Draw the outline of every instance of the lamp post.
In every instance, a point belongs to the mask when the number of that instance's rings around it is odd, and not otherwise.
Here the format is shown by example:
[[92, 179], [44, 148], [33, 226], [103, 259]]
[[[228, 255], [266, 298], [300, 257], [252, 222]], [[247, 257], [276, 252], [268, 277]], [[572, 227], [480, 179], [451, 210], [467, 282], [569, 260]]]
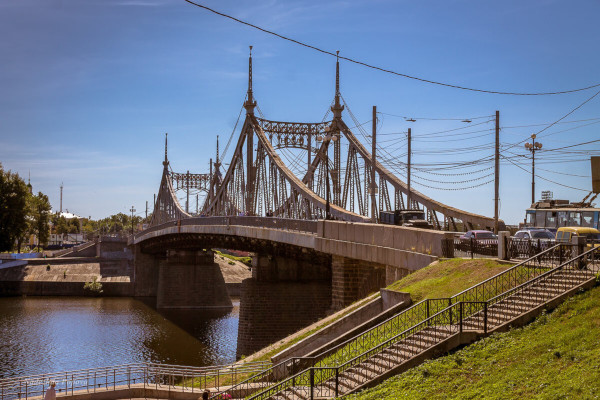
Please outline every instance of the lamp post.
[[526, 142], [524, 147], [531, 152], [532, 156], [532, 188], [531, 197], [532, 197], [531, 204], [535, 203], [535, 152], [542, 148], [542, 144], [538, 142], [535, 142], [536, 134], [531, 134], [532, 143]]
[[329, 171], [328, 154], [329, 142], [334, 140], [334, 142], [338, 140], [338, 132], [331, 132], [331, 127], [327, 126], [324, 130], [328, 133], [325, 135], [317, 135], [316, 140], [319, 142], [326, 141], [325, 156], [325, 160], [324, 160], [326, 167], [326, 220], [331, 220], [330, 213], [330, 203], [329, 194], [330, 190], [329, 177]]
[[134, 232], [134, 222], [133, 220], [134, 214], [133, 214], [136, 210], [133, 205], [130, 210], [131, 212], [131, 233], [133, 236]]

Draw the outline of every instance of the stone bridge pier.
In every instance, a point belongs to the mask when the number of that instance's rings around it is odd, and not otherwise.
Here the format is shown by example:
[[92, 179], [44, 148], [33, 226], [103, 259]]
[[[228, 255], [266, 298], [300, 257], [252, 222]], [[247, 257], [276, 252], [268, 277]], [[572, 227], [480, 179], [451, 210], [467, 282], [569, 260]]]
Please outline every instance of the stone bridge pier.
[[250, 354], [284, 337], [297, 331], [327, 315], [331, 308], [331, 256], [318, 256], [313, 253], [278, 255], [259, 253], [253, 258], [252, 278], [245, 279], [242, 284], [240, 304], [240, 317], [238, 331], [237, 357]]
[[144, 297], [156, 297], [156, 308], [167, 309], [229, 308], [233, 306], [228, 294], [225, 282], [219, 267], [214, 261], [214, 253], [210, 250], [168, 250], [164, 253], [154, 254], [146, 254], [140, 251], [139, 246], [135, 246], [134, 279], [134, 290], [135, 296]]

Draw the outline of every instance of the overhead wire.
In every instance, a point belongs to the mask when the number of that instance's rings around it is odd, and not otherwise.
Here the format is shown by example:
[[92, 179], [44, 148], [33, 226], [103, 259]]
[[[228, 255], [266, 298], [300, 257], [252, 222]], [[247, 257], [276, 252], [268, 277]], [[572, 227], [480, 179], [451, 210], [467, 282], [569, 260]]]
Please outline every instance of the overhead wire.
[[[545, 181], [564, 187], [576, 190], [587, 192], [589, 192], [589, 190], [579, 188], [563, 184], [543, 177], [537, 174], [534, 174], [534, 176]], [[529, 173], [526, 169], [511, 160], [506, 158], [501, 155], [501, 157], [502, 157], [508, 161], [513, 165], [526, 172]]]
[[224, 13], [220, 12], [194, 1], [188, 0], [183, 0], [190, 4], [231, 20], [293, 43], [316, 51], [324, 54], [336, 57], [343, 60], [375, 70], [386, 73], [422, 82], [457, 89], [482, 93], [519, 96], [539, 96], [564, 94], [578, 92], [588, 90], [600, 86], [600, 83], [593, 84], [585, 87], [574, 89], [558, 91], [540, 92], [518, 92], [491, 90], [474, 88], [431, 80], [410, 75], [398, 72], [388, 69], [372, 65], [366, 62], [359, 61], [348, 57], [340, 56], [336, 53], [329, 51], [320, 48], [266, 29]]

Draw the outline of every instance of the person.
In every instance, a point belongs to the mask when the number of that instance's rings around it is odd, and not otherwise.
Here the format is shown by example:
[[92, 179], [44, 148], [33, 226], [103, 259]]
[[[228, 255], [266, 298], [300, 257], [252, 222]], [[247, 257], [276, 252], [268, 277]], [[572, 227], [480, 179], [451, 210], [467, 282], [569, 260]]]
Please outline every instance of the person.
[[210, 395], [210, 391], [211, 390], [207, 389], [203, 392], [202, 396], [202, 400], [208, 400]]
[[56, 383], [51, 381], [50, 386], [46, 392], [44, 398], [44, 400], [56, 400], [56, 393], [55, 389]]

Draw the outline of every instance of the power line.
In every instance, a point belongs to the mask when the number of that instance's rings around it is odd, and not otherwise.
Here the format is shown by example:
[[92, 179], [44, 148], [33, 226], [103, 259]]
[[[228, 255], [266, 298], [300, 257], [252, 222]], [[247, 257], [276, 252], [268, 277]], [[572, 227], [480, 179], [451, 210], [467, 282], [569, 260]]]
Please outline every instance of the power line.
[[[600, 94], [600, 90], [594, 94], [576, 107], [560, 118], [544, 128], [536, 132], [536, 136], [563, 120], [565, 118], [573, 113], [587, 103], [593, 99], [599, 94]], [[509, 149], [523, 143], [528, 140], [529, 140], [529, 137], [525, 139], [512, 145]]]
[[420, 117], [414, 117], [404, 116], [381, 112], [377, 113], [380, 114], [390, 116], [407, 119], [423, 120], [438, 121], [459, 121], [467, 123], [473, 120], [493, 117], [493, 115], [489, 115], [476, 117], [462, 118], [442, 118]]
[[[551, 149], [546, 149], [542, 151], [544, 152], [548, 152], [560, 150], [573, 147], [579, 146], [592, 143], [600, 142], [600, 139], [596, 140], [594, 140], [571, 145], [557, 148]], [[585, 151], [598, 151], [596, 150], [582, 150]]]
[[[546, 178], [542, 177], [535, 173], [535, 177], [539, 178], [546, 181], [553, 183], [557, 185], [576, 190], [587, 192], [589, 192], [589, 190], [587, 190], [570, 186], [559, 183]], [[513, 165], [526, 172], [529, 173], [527, 170], [511, 160], [501, 155], [502, 157], [508, 161]]]
[[[549, 124], [551, 122], [547, 122], [545, 123], [531, 124], [527, 125], [513, 126], [502, 126], [502, 129], [509, 129], [522, 128], [531, 127], [544, 126]], [[567, 124], [581, 122], [593, 121], [597, 121], [600, 120], [600, 118], [590, 118], [588, 119], [576, 120], [570, 121], [566, 121], [555, 123], [555, 125], [558, 124]], [[585, 126], [587, 125], [583, 125], [581, 126]]]
[[[360, 61], [352, 59], [347, 57], [339, 56], [340, 59], [372, 69], [398, 76], [426, 83], [463, 90], [492, 94], [523, 96], [531, 96], [554, 95], [571, 93], [588, 90], [600, 86], [600, 83], [581, 88], [561, 91], [547, 92], [535, 92], [531, 93], [519, 92], [511, 92], [499, 91], [471, 88], [458, 85], [440, 82], [405, 74], [379, 67]], [[279, 38], [296, 44], [331, 56], [338, 57], [336, 53], [321, 49], [317, 47], [285, 36], [239, 19], [190, 0], [183, 0], [188, 3], [234, 21], [261, 31]]]

